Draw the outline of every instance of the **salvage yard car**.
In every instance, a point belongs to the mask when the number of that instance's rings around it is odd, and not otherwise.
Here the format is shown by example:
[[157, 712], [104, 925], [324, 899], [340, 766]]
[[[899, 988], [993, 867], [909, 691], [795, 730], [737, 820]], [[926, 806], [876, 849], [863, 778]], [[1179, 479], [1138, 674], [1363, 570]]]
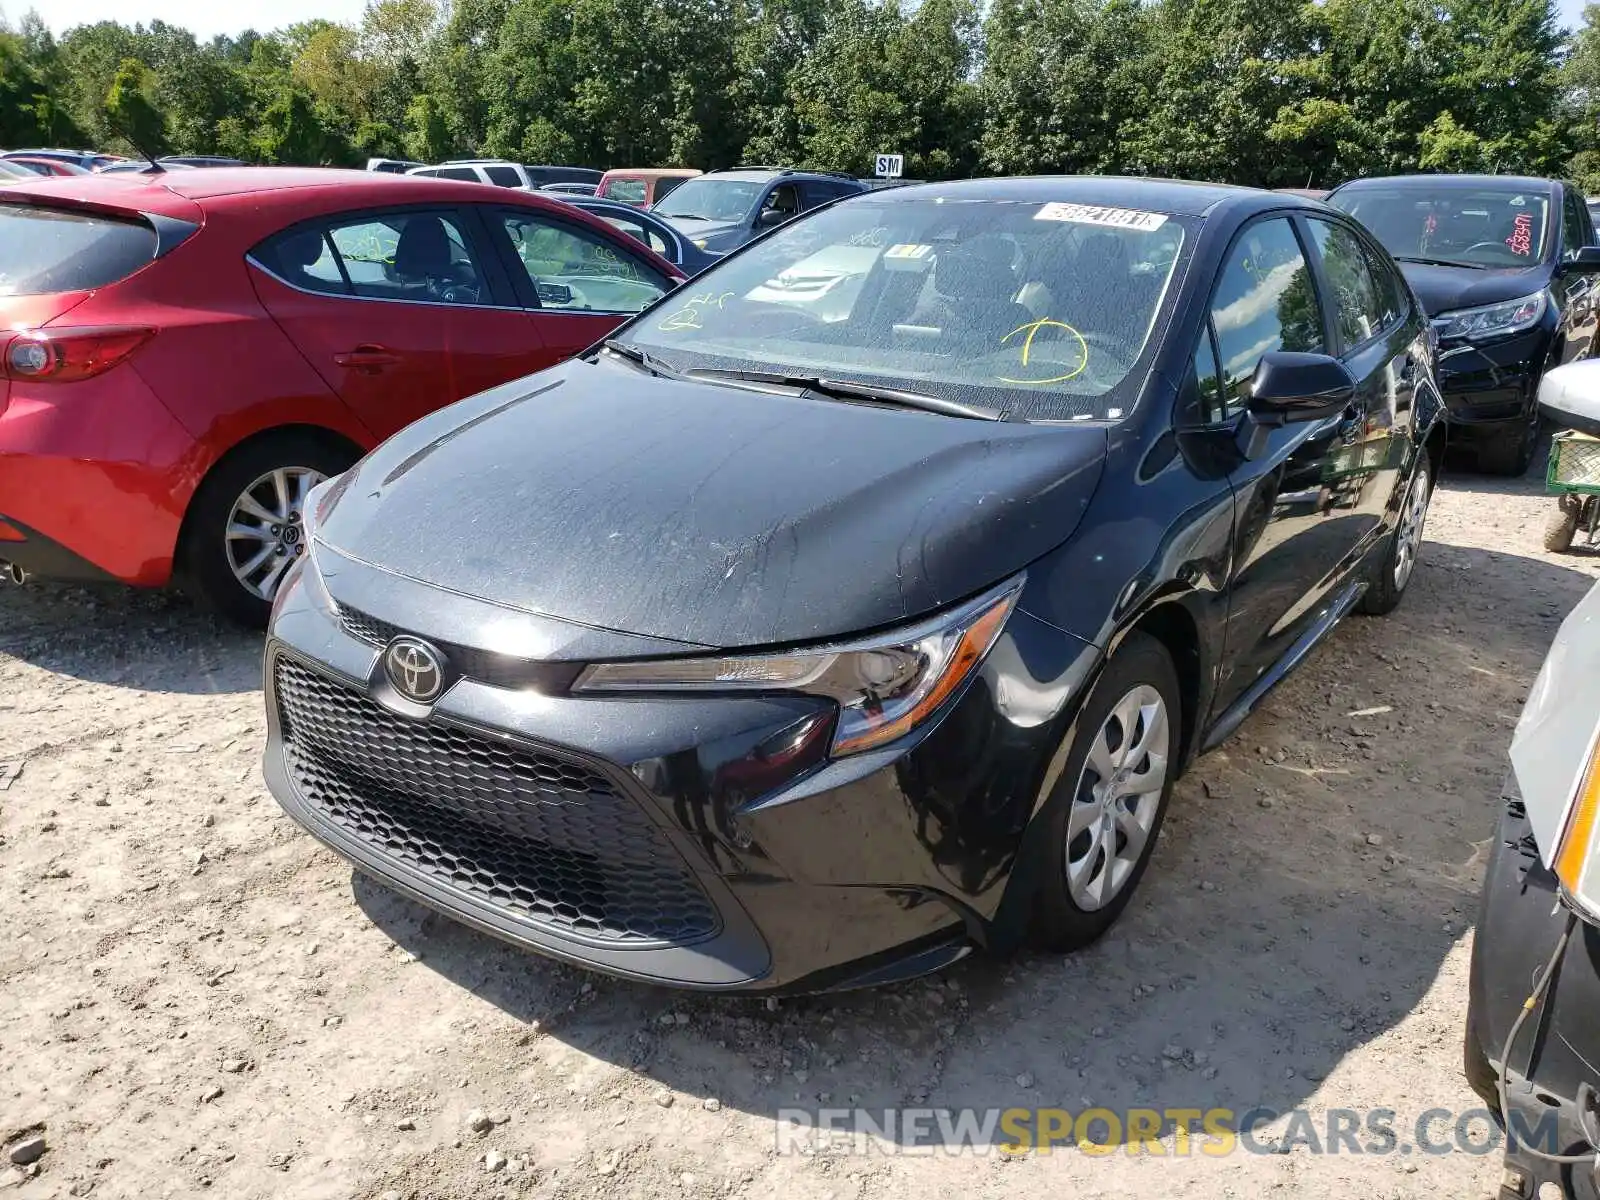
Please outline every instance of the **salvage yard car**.
[[[1216, 186], [1096, 177], [977, 181], [885, 189], [801, 218], [707, 270], [585, 355], [420, 420], [311, 497], [304, 514], [310, 546], [279, 591], [265, 654], [269, 787], [296, 821], [367, 873], [463, 922], [550, 956], [642, 980], [721, 991], [860, 987], [941, 968], [978, 946], [1007, 950], [1030, 928], [1049, 947], [1075, 949], [1103, 934], [1129, 902], [1149, 861], [1176, 778], [1193, 756], [1223, 740], [1348, 611], [1391, 611], [1412, 581], [1443, 433], [1426, 323], [1388, 256], [1350, 219], [1299, 197]], [[872, 255], [849, 306], [769, 302], [774, 280], [831, 249]]]
[[303, 551], [304, 494], [402, 426], [444, 405], [578, 352], [676, 285], [682, 273], [627, 235], [551, 197], [373, 172], [253, 167], [87, 176], [7, 187], [0, 202], [0, 564], [8, 573], [164, 585], [177, 579], [239, 621], [261, 626], [285, 569]]
[[718, 254], [726, 254], [772, 228], [841, 197], [859, 194], [867, 190], [865, 183], [849, 176], [771, 167], [744, 167], [731, 170], [710, 172], [685, 181], [652, 207], [653, 214], [670, 222], [699, 248]]
[[[1507, 1135], [1501, 1200], [1542, 1200], [1552, 1194], [1574, 1200], [1592, 1200], [1600, 1191], [1600, 1021], [1600, 838], [1600, 593], [1598, 586], [1566, 617], [1529, 695], [1513, 736], [1500, 816], [1485, 878], [1482, 905], [1473, 947], [1465, 1053], [1468, 1081], [1498, 1116]], [[1545, 378], [1545, 394], [1569, 414], [1579, 396], [1585, 423], [1600, 422], [1600, 374], [1589, 363], [1555, 369]]]
[[1581, 191], [1567, 182], [1509, 176], [1428, 175], [1357, 180], [1337, 188], [1327, 201], [1359, 219], [1394, 256], [1432, 319], [1440, 342], [1439, 373], [1454, 437], [1473, 444], [1483, 470], [1521, 476], [1532, 463], [1541, 423], [1536, 393], [1544, 370], [1588, 355], [1594, 351], [1597, 317], [1594, 277], [1600, 266], [1594, 226]]

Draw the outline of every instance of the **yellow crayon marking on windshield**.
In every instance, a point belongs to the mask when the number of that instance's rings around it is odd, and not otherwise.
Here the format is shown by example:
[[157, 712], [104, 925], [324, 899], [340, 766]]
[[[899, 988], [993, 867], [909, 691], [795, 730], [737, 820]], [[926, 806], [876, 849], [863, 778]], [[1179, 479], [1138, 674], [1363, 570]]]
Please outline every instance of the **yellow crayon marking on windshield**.
[[1075, 369], [1065, 374], [1045, 378], [1025, 379], [997, 376], [1001, 382], [1028, 385], [1035, 385], [1062, 382], [1073, 379], [1086, 368], [1089, 356], [1088, 344], [1080, 332], [1065, 322], [1045, 318], [1017, 327], [1000, 339], [1002, 345], [1020, 333], [1027, 332], [1021, 344], [1020, 360], [1023, 367], [1029, 366], [1032, 342], [1043, 328], [1055, 328], [1064, 330], [1078, 342], [1082, 360]]
[[687, 297], [684, 305], [666, 316], [657, 324], [660, 330], [670, 332], [689, 330], [699, 330], [703, 328], [702, 317], [705, 306], [714, 306], [719, 310], [723, 309], [727, 300], [736, 294], [732, 291], [717, 293], [708, 291], [698, 295]]

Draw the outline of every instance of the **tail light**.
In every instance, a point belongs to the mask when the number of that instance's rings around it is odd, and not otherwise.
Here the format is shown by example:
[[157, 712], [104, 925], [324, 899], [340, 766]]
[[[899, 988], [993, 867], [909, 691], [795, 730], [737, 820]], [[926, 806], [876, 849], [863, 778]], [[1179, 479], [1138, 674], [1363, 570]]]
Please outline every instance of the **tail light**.
[[146, 327], [92, 327], [27, 330], [19, 331], [4, 348], [4, 355], [0, 362], [0, 376], [19, 381], [56, 382], [74, 382], [102, 374], [126, 359], [155, 334], [155, 329]]

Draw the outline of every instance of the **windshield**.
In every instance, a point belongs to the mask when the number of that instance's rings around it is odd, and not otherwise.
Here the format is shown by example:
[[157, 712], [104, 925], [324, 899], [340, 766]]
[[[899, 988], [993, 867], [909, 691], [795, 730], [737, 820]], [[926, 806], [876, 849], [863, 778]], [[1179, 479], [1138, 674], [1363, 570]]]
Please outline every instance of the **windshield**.
[[742, 253], [702, 274], [625, 331], [622, 338], [677, 369], [747, 370], [872, 383], [996, 409], [1017, 420], [1118, 419], [1131, 407], [1130, 382], [1167, 294], [1188, 221], [1160, 214], [1059, 203], [925, 200], [891, 202], [856, 199], [780, 228]]
[[748, 180], [702, 178], [688, 180], [655, 205], [654, 209], [660, 216], [688, 219], [701, 219], [732, 222], [740, 221], [750, 212], [763, 186], [760, 182]]
[[1361, 221], [1396, 258], [1419, 258], [1482, 267], [1523, 267], [1543, 260], [1549, 199], [1548, 193], [1491, 186], [1476, 188], [1442, 188], [1422, 178], [1407, 184], [1355, 187], [1335, 193], [1329, 202]]

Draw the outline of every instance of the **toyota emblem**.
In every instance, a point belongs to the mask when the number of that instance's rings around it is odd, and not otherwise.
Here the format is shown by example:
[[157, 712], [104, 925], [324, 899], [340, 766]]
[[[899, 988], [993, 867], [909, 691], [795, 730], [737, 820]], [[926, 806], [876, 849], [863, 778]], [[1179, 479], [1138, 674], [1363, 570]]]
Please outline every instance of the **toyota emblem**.
[[429, 703], [439, 695], [445, 682], [444, 661], [440, 653], [428, 643], [403, 635], [391, 641], [384, 654], [385, 672], [392, 686], [405, 698], [420, 703]]

